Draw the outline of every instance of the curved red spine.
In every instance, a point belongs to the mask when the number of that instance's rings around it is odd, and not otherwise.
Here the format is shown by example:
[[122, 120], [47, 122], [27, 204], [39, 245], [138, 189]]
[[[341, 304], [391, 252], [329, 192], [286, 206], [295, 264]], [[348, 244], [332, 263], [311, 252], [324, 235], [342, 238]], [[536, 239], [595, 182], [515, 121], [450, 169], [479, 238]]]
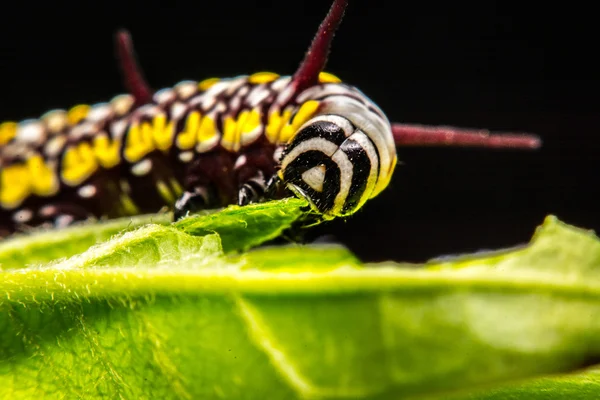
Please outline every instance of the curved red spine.
[[327, 15], [322, 22], [306, 54], [304, 59], [293, 76], [292, 81], [295, 93], [299, 93], [305, 89], [313, 85], [318, 83], [319, 73], [322, 72], [326, 65], [332, 42], [334, 35], [342, 20], [348, 1], [346, 0], [335, 0], [332, 5]]
[[153, 92], [144, 77], [141, 69], [136, 60], [130, 33], [126, 30], [121, 30], [116, 33], [116, 47], [119, 63], [123, 76], [124, 85], [130, 94], [134, 96], [137, 106], [149, 103], [152, 99]]

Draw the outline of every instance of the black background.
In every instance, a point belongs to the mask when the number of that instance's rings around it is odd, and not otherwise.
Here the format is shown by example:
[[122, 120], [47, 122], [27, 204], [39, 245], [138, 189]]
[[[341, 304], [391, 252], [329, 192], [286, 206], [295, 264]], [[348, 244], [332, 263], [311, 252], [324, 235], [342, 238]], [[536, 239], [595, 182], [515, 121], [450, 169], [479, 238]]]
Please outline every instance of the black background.
[[[600, 229], [596, 195], [600, 128], [598, 38], [593, 7], [574, 2], [537, 5], [513, 1], [491, 2], [421, 2], [352, 0], [335, 40], [327, 70], [360, 88], [380, 106], [393, 121], [535, 132], [545, 141], [542, 150], [533, 152], [416, 148], [399, 149], [400, 164], [389, 188], [352, 218], [318, 228], [314, 235], [329, 234], [346, 244], [363, 259], [421, 261], [438, 255], [512, 246], [526, 242], [547, 214], [554, 214], [568, 223], [591, 229]], [[36, 117], [50, 108], [67, 108], [80, 102], [103, 102], [123, 90], [114, 58], [113, 32], [124, 26], [131, 30], [138, 56], [148, 79], [156, 89], [170, 86], [181, 80], [254, 73], [263, 69], [285, 74], [293, 73], [330, 4], [326, 0], [257, 2], [169, 1], [150, 0], [142, 2], [11, 2], [11, 9], [5, 9], [0, 27], [0, 86], [2, 90], [0, 120]]]

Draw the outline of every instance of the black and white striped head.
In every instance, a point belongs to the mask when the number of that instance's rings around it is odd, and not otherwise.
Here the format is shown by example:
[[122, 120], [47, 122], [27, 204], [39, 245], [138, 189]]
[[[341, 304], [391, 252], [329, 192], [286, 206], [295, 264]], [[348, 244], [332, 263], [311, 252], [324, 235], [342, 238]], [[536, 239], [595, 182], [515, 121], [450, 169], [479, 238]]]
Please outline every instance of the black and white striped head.
[[397, 161], [396, 150], [389, 122], [376, 106], [350, 97], [342, 96], [321, 101], [318, 115], [303, 124], [285, 149], [281, 159], [281, 167], [278, 174], [284, 185], [298, 196], [308, 200], [312, 208], [327, 218], [351, 215], [359, 209], [367, 200], [376, 196], [388, 185]]

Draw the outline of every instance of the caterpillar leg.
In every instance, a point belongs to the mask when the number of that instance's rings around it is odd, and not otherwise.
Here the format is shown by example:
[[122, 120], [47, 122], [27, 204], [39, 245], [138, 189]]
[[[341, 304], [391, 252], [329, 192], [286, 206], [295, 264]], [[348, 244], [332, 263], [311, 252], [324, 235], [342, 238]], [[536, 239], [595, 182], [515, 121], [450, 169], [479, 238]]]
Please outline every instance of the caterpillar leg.
[[207, 186], [200, 186], [191, 191], [185, 191], [175, 203], [174, 207], [174, 211], [173, 219], [176, 221], [186, 216], [211, 207], [214, 202], [214, 192]]
[[286, 188], [282, 180], [275, 174], [267, 181], [265, 189], [264, 198], [266, 200], [271, 200], [282, 199], [288, 197], [292, 197], [295, 195]]
[[266, 190], [267, 184], [263, 172], [259, 170], [254, 176], [242, 184], [239, 190], [238, 195], [238, 205], [242, 206], [245, 205], [258, 202], [263, 199]]

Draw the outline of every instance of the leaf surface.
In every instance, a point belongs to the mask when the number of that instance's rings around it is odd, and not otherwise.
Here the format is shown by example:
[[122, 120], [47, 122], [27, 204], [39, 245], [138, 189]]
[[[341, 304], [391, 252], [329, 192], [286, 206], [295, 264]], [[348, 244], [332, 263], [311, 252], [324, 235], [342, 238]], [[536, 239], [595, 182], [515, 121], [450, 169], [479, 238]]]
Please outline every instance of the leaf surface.
[[590, 232], [572, 228], [549, 216], [528, 246], [516, 250], [433, 261], [416, 270], [396, 263], [362, 264], [346, 249], [334, 245], [272, 246], [235, 254], [277, 236], [301, 216], [302, 202], [284, 203], [254, 208], [234, 208], [169, 224], [149, 224], [112, 238], [70, 258], [38, 266], [4, 269], [0, 278], [0, 398], [194, 398], [274, 399], [317, 398], [321, 399], [439, 397], [491, 398], [506, 384], [579, 369], [600, 355], [600, 241]]

